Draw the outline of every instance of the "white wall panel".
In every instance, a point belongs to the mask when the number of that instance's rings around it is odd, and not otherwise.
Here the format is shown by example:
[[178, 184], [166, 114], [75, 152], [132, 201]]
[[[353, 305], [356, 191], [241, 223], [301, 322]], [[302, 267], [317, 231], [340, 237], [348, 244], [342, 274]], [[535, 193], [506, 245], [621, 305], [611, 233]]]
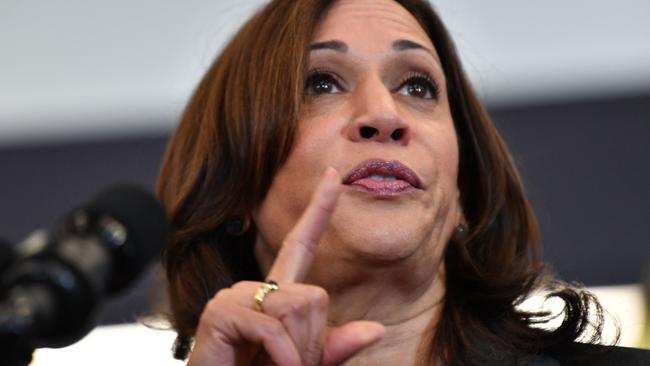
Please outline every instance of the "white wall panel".
[[[64, 1], [28, 0], [1, 0], [0, 5], [0, 144], [12, 144], [56, 138], [70, 139], [94, 135], [119, 134], [170, 130], [194, 86], [221, 46], [263, 0], [126, 1], [68, 0]], [[472, 80], [485, 100], [493, 104], [508, 104], [650, 90], [650, 21], [650, 2], [642, 0], [614, 2], [579, 0], [549, 0], [542, 2], [510, 0], [475, 1], [467, 0], [441, 0], [434, 2], [450, 27]]]

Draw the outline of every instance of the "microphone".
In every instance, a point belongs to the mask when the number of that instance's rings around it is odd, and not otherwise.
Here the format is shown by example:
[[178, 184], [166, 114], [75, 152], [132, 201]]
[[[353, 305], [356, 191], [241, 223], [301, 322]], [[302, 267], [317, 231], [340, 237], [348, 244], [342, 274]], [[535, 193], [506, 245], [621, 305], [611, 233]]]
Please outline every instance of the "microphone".
[[0, 238], [0, 276], [6, 268], [12, 263], [15, 258], [16, 254], [12, 245], [7, 241], [3, 240], [3, 238]]
[[38, 232], [17, 246], [18, 255], [3, 273], [0, 288], [0, 343], [7, 345], [20, 345], [21, 350], [45, 347], [59, 348], [72, 344], [87, 334], [95, 326], [95, 315], [104, 297], [115, 293], [129, 286], [154, 258], [158, 258], [167, 238], [169, 230], [164, 209], [152, 195], [142, 189], [131, 186], [117, 186], [102, 192], [87, 204], [71, 211], [51, 233]]

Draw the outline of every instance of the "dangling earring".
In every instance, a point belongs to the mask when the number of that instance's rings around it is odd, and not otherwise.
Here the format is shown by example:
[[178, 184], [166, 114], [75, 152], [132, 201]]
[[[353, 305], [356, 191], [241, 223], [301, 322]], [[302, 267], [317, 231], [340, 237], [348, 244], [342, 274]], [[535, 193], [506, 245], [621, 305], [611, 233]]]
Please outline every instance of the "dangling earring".
[[236, 215], [229, 218], [226, 222], [226, 234], [233, 236], [240, 236], [247, 232], [250, 226], [250, 220], [247, 216], [245, 217], [240, 216]]

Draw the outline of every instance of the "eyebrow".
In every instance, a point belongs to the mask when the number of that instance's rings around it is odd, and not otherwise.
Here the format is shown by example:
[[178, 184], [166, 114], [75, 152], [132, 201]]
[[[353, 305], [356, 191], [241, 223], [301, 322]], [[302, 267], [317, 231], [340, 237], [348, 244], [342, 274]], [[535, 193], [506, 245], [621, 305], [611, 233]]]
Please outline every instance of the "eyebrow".
[[401, 39], [403, 40], [398, 40], [394, 42], [393, 41], [392, 48], [396, 51], [402, 51], [414, 49], [418, 49], [426, 51], [433, 55], [433, 51], [430, 49], [416, 42], [409, 40]]
[[[416, 42], [409, 40], [403, 39], [393, 41], [392, 45], [392, 49], [396, 51], [417, 50], [423, 50], [429, 53], [436, 58], [434, 52], [430, 49]], [[331, 50], [343, 53], [345, 53], [349, 50], [347, 44], [339, 40], [332, 40], [328, 41], [314, 43], [310, 46], [310, 50]]]
[[336, 51], [344, 53], [348, 51], [348, 47], [344, 42], [337, 40], [332, 40], [330, 41], [329, 41], [314, 43], [310, 46], [310, 50], [320, 50], [327, 49]]

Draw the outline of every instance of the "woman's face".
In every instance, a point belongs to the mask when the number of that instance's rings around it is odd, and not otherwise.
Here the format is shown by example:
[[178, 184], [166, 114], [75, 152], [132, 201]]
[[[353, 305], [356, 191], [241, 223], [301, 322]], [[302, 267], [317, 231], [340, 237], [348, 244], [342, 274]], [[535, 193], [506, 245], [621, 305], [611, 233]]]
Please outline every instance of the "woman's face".
[[310, 200], [310, 196], [328, 166], [334, 167], [343, 177], [344, 187], [328, 228], [323, 237], [313, 267], [314, 272], [333, 270], [341, 263], [371, 265], [394, 262], [436, 264], [455, 226], [463, 221], [457, 187], [458, 145], [448, 102], [445, 79], [435, 47], [417, 21], [408, 11], [392, 0], [341, 0], [334, 4], [317, 29], [311, 46], [305, 95], [294, 147], [287, 161], [275, 176], [271, 188], [254, 217], [259, 230], [256, 253], [265, 271], [286, 235], [295, 224]]

